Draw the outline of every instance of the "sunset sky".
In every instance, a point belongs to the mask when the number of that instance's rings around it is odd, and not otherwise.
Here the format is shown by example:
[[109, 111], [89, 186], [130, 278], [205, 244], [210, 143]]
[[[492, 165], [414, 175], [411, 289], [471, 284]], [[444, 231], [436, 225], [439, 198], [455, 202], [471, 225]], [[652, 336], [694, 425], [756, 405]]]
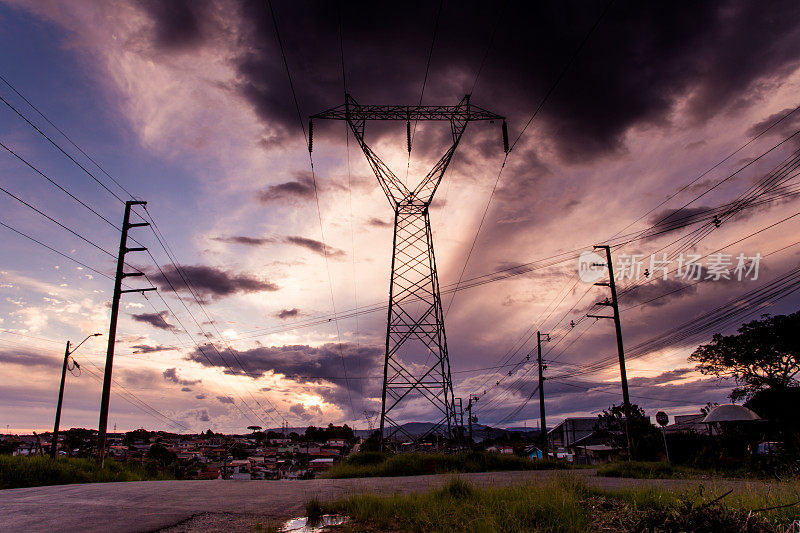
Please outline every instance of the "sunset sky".
[[[151, 228], [135, 228], [130, 235], [149, 249], [127, 257], [159, 287], [159, 293], [125, 294], [120, 311], [109, 427], [244, 432], [246, 427], [340, 423], [366, 428], [363, 412], [379, 410], [394, 215], [358, 145], [341, 122], [314, 123], [313, 177], [303, 129], [310, 115], [341, 104], [345, 88], [361, 104], [456, 104], [468, 92], [473, 103], [506, 117], [513, 147], [505, 162], [499, 124], [470, 123], [430, 209], [456, 397], [482, 396], [475, 408], [480, 423], [535, 427], [540, 423], [534, 363], [537, 329], [552, 336], [545, 346], [548, 426], [567, 416], [591, 416], [621, 401], [613, 322], [584, 318], [609, 293], [578, 278], [578, 255], [596, 244], [610, 243], [619, 269], [634, 255], [644, 259], [639, 280], [618, 279], [631, 398], [651, 415], [694, 413], [708, 401], [724, 402], [733, 384], [698, 375], [686, 359], [696, 346], [763, 314], [796, 312], [800, 295], [788, 291], [740, 301], [737, 314], [698, 330], [708, 312], [764, 286], [798, 266], [799, 190], [791, 159], [799, 148], [800, 110], [800, 9], [795, 2], [498, 2], [324, 3], [273, 1], [275, 20], [266, 1], [225, 0], [119, 1], [0, 0], [0, 104], [0, 234], [0, 425], [19, 432], [52, 429], [64, 344], [100, 332], [73, 355], [83, 372], [68, 376], [61, 427], [97, 427], [102, 373], [114, 268], [116, 254], [124, 199], [144, 199], [164, 246]], [[447, 123], [418, 123], [409, 164], [404, 123], [366, 124], [366, 141], [399, 177], [416, 184], [448, 147]], [[732, 260], [730, 280], [643, 277], [651, 256], [665, 253], [676, 268], [678, 255], [724, 253]], [[757, 280], [733, 274], [738, 255], [761, 256]], [[413, 402], [399, 419], [405, 421], [434, 420], [427, 406]], [[296, 108], [275, 28], [277, 21], [301, 117]], [[751, 201], [730, 217], [719, 209], [743, 196]], [[166, 250], [191, 282], [193, 293], [182, 283]], [[22, 114], [75, 160], [69, 158], [17, 114]], [[21, 202], [26, 202], [70, 229], [60, 227]], [[129, 287], [150, 286], [141, 278], [128, 278]], [[672, 222], [697, 222], [674, 230]]]

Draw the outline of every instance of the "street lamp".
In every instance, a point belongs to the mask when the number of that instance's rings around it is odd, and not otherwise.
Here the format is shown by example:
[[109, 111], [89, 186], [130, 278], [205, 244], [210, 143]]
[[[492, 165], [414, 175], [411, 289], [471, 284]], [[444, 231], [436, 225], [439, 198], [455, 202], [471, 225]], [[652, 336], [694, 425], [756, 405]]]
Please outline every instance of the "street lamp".
[[[85, 342], [90, 338], [100, 336], [102, 333], [96, 333], [87, 336], [84, 340], [79, 343], [74, 349], [70, 350], [70, 342], [67, 340], [65, 351], [58, 400], [53, 433], [50, 454], [52, 458], [56, 457], [57, 450], [58, 436], [65, 381], [65, 375], [67, 370], [69, 357]], [[77, 363], [73, 363], [78, 367]]]

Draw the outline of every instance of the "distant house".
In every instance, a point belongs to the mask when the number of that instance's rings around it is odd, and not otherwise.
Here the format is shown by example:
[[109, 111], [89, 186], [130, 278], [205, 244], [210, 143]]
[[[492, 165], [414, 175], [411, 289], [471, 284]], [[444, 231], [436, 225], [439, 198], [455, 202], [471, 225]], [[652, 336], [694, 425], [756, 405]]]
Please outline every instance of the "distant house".
[[564, 420], [548, 432], [547, 436], [549, 449], [555, 452], [566, 452], [575, 443], [580, 440], [593, 434], [595, 425], [598, 420], [596, 417], [573, 417]]
[[706, 415], [702, 413], [696, 413], [698, 414], [682, 415], [676, 415], [674, 418], [674, 423], [666, 426], [663, 430], [667, 433], [707, 433], [707, 426], [702, 422]]
[[334, 458], [318, 458], [310, 461], [309, 466], [312, 470], [325, 470], [333, 466], [334, 462]]
[[501, 445], [498, 446], [491, 446], [486, 449], [486, 451], [494, 453], [513, 455], [514, 451], [513, 446]]
[[345, 447], [347, 444], [345, 440], [343, 439], [330, 439], [326, 442], [326, 446], [337, 447]]

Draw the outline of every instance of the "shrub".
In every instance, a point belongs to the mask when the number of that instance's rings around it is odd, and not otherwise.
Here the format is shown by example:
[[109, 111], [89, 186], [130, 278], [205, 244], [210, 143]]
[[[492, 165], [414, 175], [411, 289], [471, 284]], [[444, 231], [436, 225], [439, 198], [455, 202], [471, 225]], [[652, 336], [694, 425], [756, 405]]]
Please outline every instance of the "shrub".
[[0, 489], [28, 487], [35, 486], [99, 482], [136, 481], [152, 479], [164, 479], [163, 475], [158, 474], [152, 475], [137, 465], [133, 466], [107, 459], [105, 463], [105, 468], [101, 469], [98, 463], [94, 459], [60, 458], [53, 459], [48, 456], [0, 456]]

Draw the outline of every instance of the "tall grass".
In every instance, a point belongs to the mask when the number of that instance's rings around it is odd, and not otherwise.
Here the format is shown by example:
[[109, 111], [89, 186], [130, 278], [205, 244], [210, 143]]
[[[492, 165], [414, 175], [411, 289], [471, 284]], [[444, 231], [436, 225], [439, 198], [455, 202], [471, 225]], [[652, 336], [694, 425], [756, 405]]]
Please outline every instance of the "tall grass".
[[398, 495], [383, 497], [367, 494], [353, 496], [345, 500], [324, 505], [325, 511], [347, 515], [357, 525], [369, 530], [384, 531], [411, 531], [472, 532], [501, 531], [505, 532], [532, 531], [572, 532], [586, 530], [589, 522], [580, 501], [587, 493], [586, 486], [570, 480], [560, 480], [540, 485], [480, 489], [461, 479], [455, 478], [441, 488], [424, 494]]
[[682, 466], [673, 466], [663, 462], [650, 462], [626, 461], [622, 462], [611, 463], [600, 466], [597, 471], [597, 475], [607, 477], [614, 477], [644, 479], [660, 479], [679, 478], [698, 477], [709, 474], [710, 472]]
[[328, 503], [315, 501], [323, 513], [336, 513], [348, 516], [352, 520], [344, 527], [344, 531], [387, 531], [496, 532], [537, 531], [562, 532], [607, 530], [634, 531], [789, 531], [793, 520], [800, 520], [800, 506], [791, 504], [800, 500], [800, 483], [745, 483], [736, 485], [733, 492], [719, 500], [731, 487], [712, 481], [704, 488], [682, 492], [649, 488], [620, 491], [605, 491], [589, 488], [582, 479], [564, 474], [553, 480], [539, 484], [528, 484], [509, 487], [479, 488], [456, 476], [441, 488], [421, 494], [382, 496], [363, 494]]
[[326, 473], [325, 477], [334, 478], [383, 477], [409, 476], [431, 474], [523, 470], [554, 469], [569, 469], [569, 465], [561, 461], [534, 461], [523, 457], [481, 452], [449, 454], [434, 454], [408, 453], [393, 455], [383, 454], [376, 452], [367, 452], [354, 455], [335, 465]]
[[105, 468], [101, 469], [96, 461], [91, 459], [67, 458], [59, 458], [53, 459], [47, 456], [14, 456], [0, 455], [0, 489], [16, 488], [49, 485], [99, 482], [134, 481], [157, 479], [164, 479], [163, 475], [153, 475], [137, 465], [128, 465], [107, 459], [105, 463]]

